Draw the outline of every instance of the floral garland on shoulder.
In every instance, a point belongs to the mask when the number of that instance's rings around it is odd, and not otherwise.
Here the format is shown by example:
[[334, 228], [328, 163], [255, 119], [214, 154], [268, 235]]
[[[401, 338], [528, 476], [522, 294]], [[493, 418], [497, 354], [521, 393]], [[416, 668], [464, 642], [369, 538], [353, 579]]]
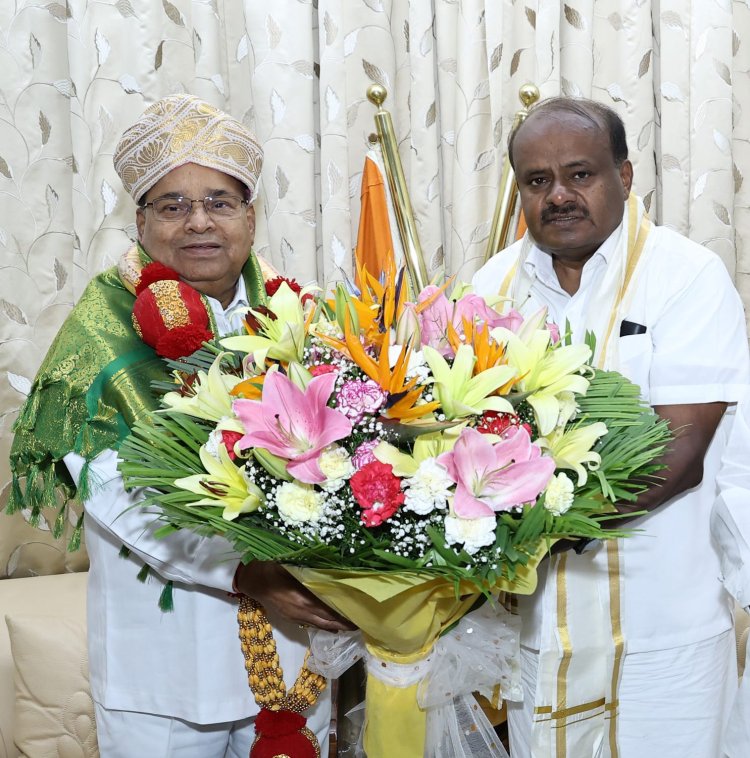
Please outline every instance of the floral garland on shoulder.
[[154, 261], [143, 268], [140, 279], [136, 287], [136, 300], [133, 307], [132, 318], [133, 328], [142, 340], [154, 349], [158, 355], [172, 360], [191, 354], [216, 335], [210, 328], [210, 318], [202, 295], [192, 287], [180, 280], [178, 272], [160, 263]]

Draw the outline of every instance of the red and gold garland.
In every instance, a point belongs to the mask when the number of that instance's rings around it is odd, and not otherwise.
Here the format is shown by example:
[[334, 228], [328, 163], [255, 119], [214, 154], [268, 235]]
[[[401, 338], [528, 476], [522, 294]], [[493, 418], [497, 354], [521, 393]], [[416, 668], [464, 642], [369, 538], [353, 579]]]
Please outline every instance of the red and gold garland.
[[133, 307], [132, 318], [133, 327], [141, 339], [163, 357], [175, 359], [191, 354], [201, 347], [204, 342], [212, 339], [214, 335], [210, 328], [209, 316], [201, 295], [195, 289], [179, 279], [179, 273], [156, 261], [143, 267], [140, 278], [135, 288], [136, 300]]
[[315, 704], [320, 694], [326, 688], [326, 678], [311, 671], [306, 665], [307, 657], [292, 688], [287, 692], [271, 625], [261, 604], [241, 594], [238, 612], [239, 633], [249, 684], [258, 705], [261, 709], [255, 721], [256, 736], [249, 758], [321, 758], [320, 746], [315, 734], [306, 726], [306, 718], [300, 714]]

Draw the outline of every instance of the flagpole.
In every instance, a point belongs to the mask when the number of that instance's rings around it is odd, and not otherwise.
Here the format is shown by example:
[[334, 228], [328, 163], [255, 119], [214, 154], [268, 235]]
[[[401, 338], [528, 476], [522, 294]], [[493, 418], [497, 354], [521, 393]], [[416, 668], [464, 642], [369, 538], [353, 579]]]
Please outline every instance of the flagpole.
[[[511, 231], [511, 223], [516, 214], [517, 192], [517, 185], [514, 172], [506, 152], [504, 160], [495, 209], [488, 242], [485, 254], [485, 262], [490, 259], [493, 255], [510, 244], [514, 235]], [[529, 109], [540, 98], [540, 92], [534, 84], [525, 84], [519, 90], [519, 99], [524, 107], [515, 114], [512, 131], [515, 130], [526, 117]]]
[[387, 91], [382, 85], [374, 84], [367, 89], [367, 99], [379, 109], [374, 116], [378, 140], [381, 146], [385, 171], [393, 202], [399, 233], [402, 243], [407, 270], [415, 293], [420, 292], [429, 282], [427, 271], [418, 237], [416, 225], [400, 158], [398, 151], [398, 146], [390, 113], [381, 107], [387, 96]]

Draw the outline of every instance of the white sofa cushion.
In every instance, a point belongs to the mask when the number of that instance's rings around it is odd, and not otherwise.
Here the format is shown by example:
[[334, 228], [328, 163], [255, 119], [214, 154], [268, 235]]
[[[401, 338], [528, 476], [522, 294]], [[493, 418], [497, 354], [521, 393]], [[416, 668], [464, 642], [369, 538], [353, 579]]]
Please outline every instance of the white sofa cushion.
[[93, 703], [89, 689], [85, 621], [41, 615], [6, 615], [15, 669], [15, 740], [22, 753], [30, 758], [45, 756], [52, 758], [96, 758], [99, 754], [97, 747]]
[[0, 758], [15, 758], [19, 756], [61, 758], [85, 758], [98, 755], [95, 738], [93, 707], [88, 690], [86, 640], [86, 573], [0, 580]]

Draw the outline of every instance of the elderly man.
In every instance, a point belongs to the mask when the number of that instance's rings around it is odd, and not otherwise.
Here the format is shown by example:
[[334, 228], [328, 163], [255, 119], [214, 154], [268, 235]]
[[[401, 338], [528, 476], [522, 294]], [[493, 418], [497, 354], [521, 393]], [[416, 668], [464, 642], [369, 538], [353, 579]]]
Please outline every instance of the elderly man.
[[[103, 758], [145, 756], [200, 758], [248, 755], [254, 739], [254, 717], [258, 710], [248, 686], [238, 635], [236, 598], [229, 594], [238, 589], [262, 602], [271, 618], [287, 685], [291, 685], [303, 661], [307, 639], [301, 623], [337, 630], [348, 626], [276, 564], [255, 562], [243, 567], [227, 541], [180, 532], [156, 539], [156, 518], [137, 506], [139, 493], [126, 493], [117, 468], [117, 448], [136, 419], [157, 404], [150, 389], [151, 380], [166, 378], [165, 364], [153, 350], [165, 344], [150, 338], [131, 313], [143, 294], [141, 274], [152, 260], [172, 270], [187, 287], [177, 291], [158, 281], [166, 269], [158, 269], [150, 290], [164, 319], [163, 333], [187, 327], [181, 338], [190, 338], [194, 320], [217, 336], [242, 328], [242, 317], [263, 293], [263, 270], [251, 250], [256, 225], [252, 201], [262, 162], [262, 150], [243, 124], [191, 95], [174, 95], [153, 104], [123, 136], [114, 154], [115, 168], [137, 205], [138, 244], [122, 258], [121, 265], [94, 278], [63, 326], [41, 368], [17, 423], [12, 458], [17, 504], [34, 510], [54, 503], [54, 486], [61, 484], [85, 501], [86, 542], [91, 561], [88, 602], [89, 662], [100, 752]], [[308, 713], [308, 725], [317, 735], [325, 753], [331, 701], [325, 693]], [[157, 602], [168, 581], [173, 588], [173, 613], [162, 612]], [[142, 584], [135, 579], [146, 564], [153, 577]], [[19, 490], [22, 477], [26, 478], [26, 493]]]
[[632, 171], [622, 122], [613, 111], [592, 101], [557, 98], [539, 103], [512, 136], [508, 151], [516, 173], [528, 234], [477, 272], [473, 285], [482, 294], [506, 294], [526, 315], [546, 306], [553, 321], [577, 343], [592, 335], [595, 339], [594, 365], [622, 372], [641, 387], [643, 396], [678, 434], [663, 460], [662, 481], [620, 512], [648, 511], [630, 522], [634, 536], [607, 544], [583, 543], [553, 556], [541, 572], [538, 591], [518, 601], [522, 622], [522, 667], [525, 701], [511, 706], [509, 716], [514, 758], [553, 756], [619, 756], [623, 758], [715, 758], [735, 680], [731, 607], [720, 581], [719, 559], [708, 532], [718, 466], [734, 407], [748, 381], [747, 345], [742, 305], [723, 264], [714, 254], [668, 229], [651, 225], [640, 201], [631, 194]]

